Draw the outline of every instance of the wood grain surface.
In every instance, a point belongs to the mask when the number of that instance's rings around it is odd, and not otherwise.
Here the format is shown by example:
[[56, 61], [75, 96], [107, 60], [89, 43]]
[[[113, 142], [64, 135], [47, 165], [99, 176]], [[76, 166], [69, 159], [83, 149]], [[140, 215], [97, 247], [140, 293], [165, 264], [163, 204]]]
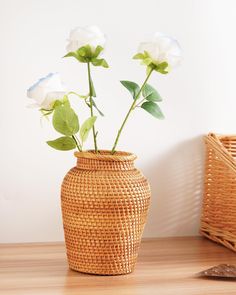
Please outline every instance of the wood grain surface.
[[142, 242], [137, 266], [135, 272], [129, 275], [117, 276], [98, 276], [79, 273], [68, 269], [65, 252], [65, 247], [63, 243], [19, 244], [4, 244], [0, 245], [0, 295], [53, 295], [57, 294], [64, 295], [88, 295], [92, 294], [105, 295], [143, 295], [147, 294], [154, 295], [164, 295], [168, 294], [175, 295], [195, 294], [197, 295], [236, 294], [236, 281], [218, 280], [212, 280], [200, 278], [195, 275], [197, 273], [212, 266], [222, 263], [236, 264], [236, 255], [233, 251], [201, 237], [185, 237], [181, 238], [171, 238], [147, 239]]

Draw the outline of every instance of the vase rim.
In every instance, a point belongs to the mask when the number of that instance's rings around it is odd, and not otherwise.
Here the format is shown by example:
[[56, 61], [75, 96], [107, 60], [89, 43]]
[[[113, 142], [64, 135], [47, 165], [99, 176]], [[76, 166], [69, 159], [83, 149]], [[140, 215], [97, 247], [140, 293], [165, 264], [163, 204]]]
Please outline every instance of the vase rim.
[[96, 154], [94, 150], [86, 150], [88, 151], [79, 152], [77, 151], [74, 153], [75, 157], [80, 158], [92, 159], [96, 160], [105, 161], [116, 161], [120, 162], [125, 161], [134, 161], [137, 157], [136, 155], [130, 152], [120, 151], [116, 151], [115, 154], [111, 154], [111, 151], [109, 150], [99, 150]]

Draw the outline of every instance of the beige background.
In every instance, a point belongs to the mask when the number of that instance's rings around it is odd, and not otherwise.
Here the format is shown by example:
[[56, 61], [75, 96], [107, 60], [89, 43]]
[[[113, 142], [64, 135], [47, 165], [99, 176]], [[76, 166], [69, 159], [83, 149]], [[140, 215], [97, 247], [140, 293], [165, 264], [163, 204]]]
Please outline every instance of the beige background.
[[[58, 152], [51, 149], [45, 144], [46, 140], [56, 138], [57, 134], [47, 122], [40, 123], [40, 114], [35, 110], [27, 109], [26, 90], [34, 81], [52, 71], [60, 71], [63, 79], [71, 89], [86, 92], [86, 73], [84, 65], [78, 64], [72, 59], [60, 59], [65, 53], [65, 42], [70, 30], [74, 27], [89, 24], [98, 24], [108, 36], [106, 58], [112, 68], [108, 70], [94, 68], [93, 75], [98, 95], [97, 101], [106, 114], [105, 119], [99, 119], [100, 136], [104, 137], [98, 144], [104, 148], [110, 148], [117, 130], [130, 102], [130, 98], [126, 90], [121, 87], [118, 80], [127, 79], [140, 83], [144, 78], [144, 68], [131, 59], [140, 41], [146, 41], [156, 31], [164, 32], [177, 38], [184, 49], [184, 60], [182, 66], [168, 76], [153, 75], [150, 82], [158, 88], [164, 99], [161, 105], [167, 119], [159, 122], [141, 110], [133, 115], [121, 139], [119, 148], [135, 152], [139, 157], [137, 165], [149, 179], [152, 187], [152, 205], [144, 236], [162, 236], [193, 235], [198, 233], [199, 214], [202, 191], [203, 148], [202, 135], [212, 131], [223, 133], [235, 133], [235, 116], [236, 96], [235, 92], [236, 44], [236, 36], [235, 1], [183, 0], [110, 1], [52, 0], [0, 0], [0, 78], [1, 92], [0, 125], [1, 130], [0, 177], [0, 242], [53, 241], [63, 240], [63, 234], [60, 211], [60, 184], [67, 170], [76, 163], [72, 152]], [[75, 98], [73, 103], [79, 111], [81, 120], [87, 116], [87, 112]]]

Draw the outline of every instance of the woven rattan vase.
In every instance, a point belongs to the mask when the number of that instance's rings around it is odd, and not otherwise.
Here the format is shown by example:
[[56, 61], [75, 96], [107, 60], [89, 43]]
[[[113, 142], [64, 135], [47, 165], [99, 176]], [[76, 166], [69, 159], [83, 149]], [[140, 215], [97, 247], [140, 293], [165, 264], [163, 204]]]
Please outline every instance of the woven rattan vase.
[[111, 275], [126, 274], [133, 271], [136, 261], [143, 231], [146, 221], [148, 209], [150, 201], [150, 188], [146, 179], [139, 170], [134, 167], [135, 155], [123, 152], [117, 152], [113, 155], [106, 151], [101, 151], [100, 153], [88, 152], [76, 152], [77, 162], [77, 166], [71, 169], [66, 175], [62, 184], [61, 198], [63, 221], [65, 237], [69, 267], [74, 270], [87, 273], [105, 275]]

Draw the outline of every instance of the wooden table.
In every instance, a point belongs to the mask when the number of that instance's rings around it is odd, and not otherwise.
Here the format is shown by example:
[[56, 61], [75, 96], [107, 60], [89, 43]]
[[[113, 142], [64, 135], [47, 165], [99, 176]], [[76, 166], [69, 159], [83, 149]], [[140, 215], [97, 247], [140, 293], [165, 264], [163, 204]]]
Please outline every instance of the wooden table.
[[129, 275], [117, 276], [98, 276], [79, 273], [68, 269], [66, 259], [64, 243], [19, 244], [4, 244], [0, 245], [0, 294], [3, 295], [39, 295], [37, 294], [50, 295], [60, 294], [67, 295], [88, 295], [92, 294], [101, 295], [143, 295], [147, 294], [152, 295], [164, 295], [168, 294], [175, 295], [187, 295], [236, 294], [236, 281], [223, 281], [203, 279], [196, 277], [195, 274], [200, 271], [220, 263], [227, 263], [236, 264], [236, 254], [229, 250], [208, 240], [198, 237], [185, 237], [181, 238], [173, 238], [147, 239], [143, 241], [140, 251], [140, 255], [135, 272]]

